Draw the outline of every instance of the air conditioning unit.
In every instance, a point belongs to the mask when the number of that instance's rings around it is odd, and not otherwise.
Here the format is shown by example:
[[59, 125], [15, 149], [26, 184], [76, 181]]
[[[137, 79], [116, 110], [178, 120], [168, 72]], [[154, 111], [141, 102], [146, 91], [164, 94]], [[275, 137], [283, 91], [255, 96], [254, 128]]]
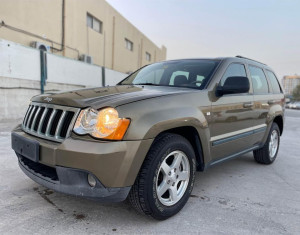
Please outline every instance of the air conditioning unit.
[[79, 60], [89, 64], [93, 64], [93, 60], [91, 56], [84, 54], [82, 54], [79, 59]]
[[50, 52], [50, 46], [43, 43], [36, 41], [34, 41], [30, 43], [30, 46], [37, 49], [48, 52]]

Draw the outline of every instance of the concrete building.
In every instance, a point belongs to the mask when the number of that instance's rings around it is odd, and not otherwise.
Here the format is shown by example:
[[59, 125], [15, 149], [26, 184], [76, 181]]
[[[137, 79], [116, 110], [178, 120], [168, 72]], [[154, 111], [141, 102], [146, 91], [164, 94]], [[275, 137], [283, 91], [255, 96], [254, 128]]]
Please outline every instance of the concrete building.
[[285, 94], [290, 95], [292, 95], [293, 91], [297, 85], [300, 85], [300, 75], [291, 75], [287, 76], [284, 76], [282, 80], [282, 84], [285, 92]]
[[23, 45], [40, 47], [53, 53], [75, 59], [80, 59], [114, 70], [125, 73], [131, 72], [146, 64], [166, 59], [166, 47], [162, 46], [161, 49], [157, 46], [104, 0], [1, 0], [0, 15], [0, 38], [19, 43]]

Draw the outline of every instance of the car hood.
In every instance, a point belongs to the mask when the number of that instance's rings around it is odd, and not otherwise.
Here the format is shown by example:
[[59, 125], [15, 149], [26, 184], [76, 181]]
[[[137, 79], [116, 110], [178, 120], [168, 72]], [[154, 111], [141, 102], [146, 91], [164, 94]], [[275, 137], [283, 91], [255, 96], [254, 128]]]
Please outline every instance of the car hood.
[[84, 89], [72, 91], [53, 94], [46, 94], [33, 97], [31, 101], [35, 102], [61, 105], [81, 108], [88, 107], [92, 107], [97, 109], [103, 107], [109, 106], [114, 107], [129, 103], [152, 98], [170, 95], [185, 93], [189, 93], [195, 91], [195, 90], [187, 88], [172, 87], [162, 86], [148, 86], [122, 85], [118, 85], [120, 86], [107, 87]]

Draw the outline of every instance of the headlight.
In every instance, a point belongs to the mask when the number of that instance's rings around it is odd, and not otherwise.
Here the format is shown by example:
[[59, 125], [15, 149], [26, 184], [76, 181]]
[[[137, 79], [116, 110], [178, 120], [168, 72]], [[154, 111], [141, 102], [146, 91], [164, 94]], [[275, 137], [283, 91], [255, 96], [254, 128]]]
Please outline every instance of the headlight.
[[82, 110], [79, 115], [76, 121], [74, 128], [74, 132], [80, 135], [89, 134], [95, 138], [104, 139], [117, 140], [121, 140], [127, 130], [130, 123], [130, 119], [120, 118], [116, 109], [112, 108], [105, 108], [98, 111], [91, 108], [87, 108], [89, 109]]

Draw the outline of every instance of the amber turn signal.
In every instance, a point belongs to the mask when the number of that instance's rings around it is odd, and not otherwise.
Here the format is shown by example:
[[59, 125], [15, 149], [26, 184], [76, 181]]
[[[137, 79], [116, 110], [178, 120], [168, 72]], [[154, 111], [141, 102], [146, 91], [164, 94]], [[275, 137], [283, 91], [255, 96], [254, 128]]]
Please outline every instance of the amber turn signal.
[[130, 120], [128, 119], [119, 119], [119, 124], [115, 131], [113, 133], [103, 139], [118, 140], [122, 140], [129, 126], [130, 122]]

